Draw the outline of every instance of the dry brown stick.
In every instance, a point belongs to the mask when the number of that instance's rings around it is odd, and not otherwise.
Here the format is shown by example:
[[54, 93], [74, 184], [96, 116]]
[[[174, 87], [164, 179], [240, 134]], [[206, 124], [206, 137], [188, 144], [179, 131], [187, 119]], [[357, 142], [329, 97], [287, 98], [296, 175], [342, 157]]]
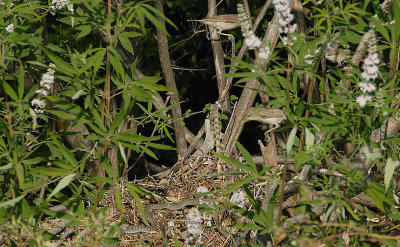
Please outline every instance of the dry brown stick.
[[[175, 81], [172, 68], [166, 34], [161, 30], [157, 27], [157, 40], [160, 62], [166, 84], [172, 91], [171, 104], [179, 103], [179, 93]], [[184, 127], [177, 121], [173, 122], [177, 148], [179, 155], [184, 155], [187, 148], [187, 145], [184, 133]], [[182, 118], [182, 112], [179, 104], [172, 109], [172, 116], [174, 119], [178, 119]], [[158, 0], [154, 2], [155, 8], [161, 12], [164, 13], [162, 4], [162, 0]], [[160, 22], [165, 29], [165, 21], [162, 17], [158, 16], [157, 18]]]
[[[264, 17], [268, 8], [272, 2], [272, 0], [268, 0], [264, 5], [256, 19], [251, 29], [254, 32]], [[222, 92], [219, 96], [218, 102], [222, 103], [225, 99], [225, 98], [229, 91], [233, 80], [233, 77], [228, 77], [226, 81], [226, 83], [225, 87]], [[238, 53], [237, 58], [241, 59], [245, 53], [245, 52], [248, 48], [243, 44], [241, 48]], [[232, 65], [231, 70], [230, 68], [229, 73], [233, 73], [234, 67], [232, 67], [238, 65], [235, 61]]]
[[[247, 109], [250, 108], [254, 101], [257, 92], [253, 88], [259, 88], [260, 84], [257, 80], [251, 80], [246, 83], [241, 95], [234, 114], [231, 116], [231, 120], [226, 130], [223, 144], [225, 149], [224, 154], [229, 157], [232, 152], [234, 145], [240, 134], [242, 130], [243, 126], [241, 123], [245, 116], [244, 116]], [[279, 37], [278, 24], [278, 16], [274, 15], [273, 19], [272, 19], [264, 36], [264, 40], [270, 44], [271, 53], [273, 51], [277, 43]], [[256, 59], [255, 63], [260, 65], [265, 69], [267, 64], [266, 64], [265, 60]], [[290, 6], [292, 6], [293, 4], [292, 0]]]
[[190, 145], [184, 154], [183, 157], [184, 160], [188, 158], [191, 153], [192, 153], [195, 148], [195, 147], [200, 146], [201, 148], [202, 144], [200, 138], [202, 137], [205, 132], [205, 124], [203, 124], [203, 125], [197, 134], [193, 139]]
[[[225, 74], [224, 61], [224, 54], [222, 46], [220, 39], [220, 35], [218, 34], [217, 30], [212, 27], [208, 27], [210, 31], [210, 35], [212, 48], [214, 57], [214, 63], [216, 71], [216, 75], [218, 88], [218, 94], [221, 95], [226, 83], [226, 78], [223, 77], [222, 74]], [[217, 15], [216, 5], [216, 1], [214, 0], [208, 0], [208, 13], [209, 13], [207, 17], [211, 17], [212, 16]]]

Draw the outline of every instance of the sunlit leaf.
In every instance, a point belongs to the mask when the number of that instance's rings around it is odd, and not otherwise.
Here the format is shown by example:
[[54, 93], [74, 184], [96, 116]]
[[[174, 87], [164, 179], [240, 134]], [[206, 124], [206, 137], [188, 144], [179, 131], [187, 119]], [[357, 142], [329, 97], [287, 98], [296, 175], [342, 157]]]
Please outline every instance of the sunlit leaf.
[[47, 200], [50, 200], [53, 196], [59, 192], [64, 188], [69, 185], [70, 182], [75, 178], [76, 174], [71, 174], [67, 175], [63, 178], [60, 181], [55, 188], [50, 194], [47, 198]]
[[295, 139], [297, 131], [297, 127], [294, 127], [291, 131], [288, 138], [286, 146], [286, 152], [289, 154], [291, 152]]
[[21, 195], [14, 199], [5, 201], [6, 202], [0, 202], [0, 208], [6, 208], [11, 207], [18, 203], [19, 201], [25, 197], [25, 195]]
[[389, 189], [391, 180], [392, 180], [393, 175], [395, 170], [399, 163], [395, 161], [391, 158], [389, 158], [386, 163], [384, 170], [384, 183], [386, 192]]

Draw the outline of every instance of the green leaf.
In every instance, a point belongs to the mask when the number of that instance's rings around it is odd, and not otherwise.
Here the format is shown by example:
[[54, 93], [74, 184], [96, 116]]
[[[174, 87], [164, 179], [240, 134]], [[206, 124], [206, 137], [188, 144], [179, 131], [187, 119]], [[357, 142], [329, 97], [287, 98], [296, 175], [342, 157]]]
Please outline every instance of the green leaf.
[[0, 166], [0, 171], [7, 170], [8, 170], [14, 167], [14, 164], [12, 163], [7, 164], [2, 166]]
[[387, 192], [390, 186], [390, 183], [392, 179], [394, 172], [398, 164], [398, 162], [396, 162], [391, 158], [389, 158], [386, 163], [384, 170], [384, 179], [385, 191]]
[[41, 174], [45, 176], [54, 176], [58, 177], [59, 176], [63, 176], [68, 174], [72, 174], [73, 172], [69, 170], [61, 168], [51, 167], [37, 167], [29, 169], [32, 171], [32, 172]]
[[109, 160], [107, 159], [109, 158], [103, 158], [105, 159], [101, 162], [101, 166], [102, 165], [104, 169], [107, 173], [114, 181], [116, 180], [116, 176], [113, 168]]
[[19, 186], [20, 189], [24, 190], [24, 179], [25, 177], [24, 173], [24, 169], [22, 165], [20, 164], [16, 164], [14, 168], [16, 172], [17, 177]]
[[128, 161], [125, 153], [124, 148], [121, 144], [122, 143], [118, 142], [118, 147], [122, 158], [125, 164], [128, 164]]
[[54, 133], [50, 133], [50, 136], [53, 141], [53, 142], [58, 148], [69, 163], [75, 168], [78, 166], [78, 162], [75, 158], [75, 157], [71, 151], [64, 147], [64, 145], [59, 141]]
[[[181, 244], [176, 233], [176, 231], [174, 231], [174, 247], [181, 247]], [[168, 244], [168, 241], [165, 242]]]
[[70, 182], [75, 178], [76, 174], [70, 174], [68, 175], [67, 175], [63, 178], [60, 181], [55, 188], [47, 198], [46, 200], [49, 201], [53, 196], [59, 192], [64, 188], [69, 185]]
[[79, 76], [90, 68], [93, 67], [94, 67], [94, 74], [103, 63], [104, 56], [106, 52], [106, 50], [105, 49], [101, 49], [98, 51], [92, 56], [88, 59], [87, 58], [87, 62], [79, 69], [77, 76]]
[[276, 185], [274, 192], [274, 193], [270, 200], [268, 204], [268, 207], [266, 212], [267, 224], [269, 225], [273, 225], [274, 215], [275, 208], [277, 204], [279, 196], [279, 191], [280, 191]]
[[33, 216], [37, 214], [37, 210], [35, 210], [35, 206], [30, 206], [26, 199], [23, 199], [21, 203], [21, 213], [23, 218], [28, 219]]
[[148, 223], [145, 215], [142, 203], [137, 193], [136, 192], [135, 186], [129, 183], [125, 183], [125, 185], [128, 189], [128, 190], [134, 199], [136, 203], [136, 205], [140, 213], [142, 218], [143, 218], [147, 225], [147, 223]]
[[116, 196], [115, 200], [118, 208], [120, 209], [122, 213], [125, 213], [125, 210], [122, 204], [121, 194], [121, 190], [119, 186], [116, 191]]
[[0, 202], [0, 208], [5, 208], [12, 207], [16, 204], [22, 199], [26, 196], [24, 195], [22, 195], [14, 199], [3, 202]]
[[254, 162], [252, 157], [250, 153], [245, 149], [243, 145], [242, 145], [237, 141], [236, 140], [236, 145], [239, 150], [241, 153], [243, 157], [249, 165], [251, 168], [252, 166], [253, 171], [256, 171], [258, 176], [257, 168], [255, 162]]
[[56, 66], [54, 69], [63, 73], [69, 76], [74, 77], [77, 73], [77, 72], [74, 67], [73, 67], [68, 63], [66, 62], [61, 58], [57, 56], [48, 50], [42, 47], [40, 47], [43, 51]]
[[248, 183], [256, 179], [253, 177], [247, 177], [245, 178], [240, 180], [232, 184], [228, 189], [221, 193], [221, 195], [224, 195], [229, 194], [235, 191], [239, 188]]
[[366, 191], [366, 192], [373, 200], [378, 208], [383, 212], [385, 212], [385, 209], [383, 203], [385, 200], [386, 195], [384, 189], [382, 185], [373, 182], [369, 184], [369, 187]]
[[382, 25], [380, 20], [377, 20], [373, 15], [370, 19], [371, 22], [375, 25], [375, 29], [385, 38], [387, 42], [390, 42], [390, 37], [388, 32], [384, 26]]
[[19, 70], [17, 75], [18, 85], [18, 99], [21, 100], [22, 100], [24, 91], [25, 79], [25, 73], [24, 68], [22, 63], [20, 61], [20, 65]]
[[400, 36], [400, 1], [398, 0], [394, 0], [392, 3], [392, 8], [394, 15], [394, 16], [393, 20], [395, 20], [395, 23], [393, 28], [394, 34], [393, 33], [394, 38], [393, 39], [394, 41], [398, 41]]
[[46, 112], [50, 113], [62, 119], [69, 120], [76, 120], [78, 117], [75, 115], [64, 111], [54, 110], [46, 109]]
[[44, 157], [34, 157], [36, 158], [29, 159], [25, 159], [21, 161], [24, 165], [33, 165], [43, 162], [47, 161], [48, 159]]
[[124, 48], [125, 49], [131, 53], [133, 56], [134, 54], [133, 47], [131, 42], [129, 38], [125, 35], [124, 34], [126, 33], [121, 33], [117, 36], [118, 38], [118, 39]]
[[77, 30], [80, 30], [80, 32], [76, 38], [75, 39], [77, 40], [88, 35], [93, 29], [93, 27], [89, 25], [84, 25], [80, 26], [74, 28]]
[[351, 214], [354, 219], [358, 221], [361, 220], [348, 203], [347, 201], [341, 201], [344, 205], [345, 206], [347, 211]]
[[137, 8], [135, 13], [136, 13], [137, 18], [139, 22], [141, 30], [145, 30], [145, 20], [144, 13], [142, 11], [143, 8]]
[[158, 160], [157, 156], [149, 149], [145, 146], [140, 146], [140, 147], [146, 154], [155, 159]]
[[306, 146], [306, 150], [310, 150], [310, 148], [314, 145], [315, 139], [315, 137], [313, 133], [307, 128], [305, 128], [306, 137], [305, 140]]
[[131, 88], [133, 89], [135, 87], [142, 87], [145, 89], [150, 89], [156, 91], [173, 91], [167, 87], [163, 85], [156, 84], [156, 83], [163, 78], [159, 77], [153, 77], [147, 76], [135, 81], [131, 84]]
[[151, 141], [155, 141], [161, 138], [159, 137], [148, 137], [134, 134], [128, 133], [132, 131], [129, 130], [129, 131], [121, 133], [118, 133], [113, 136], [115, 136], [117, 140], [122, 141], [133, 143], [138, 142]]
[[142, 6], [146, 7], [148, 9], [165, 20], [166, 22], [172, 26], [177, 30], [178, 30], [178, 27], [169, 19], [161, 12], [157, 9], [153, 7], [150, 5], [146, 4], [142, 4]]
[[176, 148], [168, 145], [160, 144], [156, 143], [152, 143], [149, 142], [145, 144], [148, 145], [148, 146], [156, 149], [165, 150], [177, 150]]
[[345, 35], [344, 37], [350, 42], [354, 44], [356, 44], [360, 43], [360, 42], [362, 38], [360, 35], [354, 32], [347, 29], [345, 31]]
[[146, 18], [151, 21], [153, 25], [157, 28], [161, 30], [168, 36], [170, 36], [165, 27], [157, 18], [144, 8], [143, 7], [142, 11]]
[[90, 180], [88, 181], [90, 182], [95, 181], [93, 182], [101, 181], [111, 185], [115, 184], [114, 183], [114, 182], [111, 178], [107, 177], [95, 177]]
[[150, 89], [156, 91], [173, 91], [167, 87], [163, 85], [147, 83], [148, 82], [135, 81], [135, 86], [139, 86], [142, 87], [146, 89]]
[[153, 93], [151, 91], [141, 88], [143, 87], [139, 87], [132, 85], [130, 85], [130, 90], [127, 90], [131, 96], [133, 98], [138, 101], [145, 102], [147, 102], [152, 101], [152, 97]]
[[12, 100], [17, 101], [18, 99], [18, 97], [16, 93], [10, 85], [6, 82], [2, 80], [2, 86], [5, 92]]
[[111, 46], [107, 46], [108, 52], [109, 50], [108, 56], [109, 54], [110, 63], [111, 61], [112, 66], [116, 72], [121, 76], [119, 77], [123, 77], [125, 73], [124, 70], [122, 63], [122, 61], [121, 57], [115, 48]]
[[124, 183], [124, 185], [129, 189], [127, 190], [132, 190], [136, 192], [141, 194], [150, 196], [155, 198], [162, 199], [162, 197], [152, 192], [139, 187], [139, 186], [136, 185], [131, 183]]
[[258, 174], [257, 170], [254, 170], [253, 167], [243, 164], [240, 162], [234, 159], [223, 155], [218, 153], [215, 153], [218, 157], [224, 161], [229, 164], [237, 167], [238, 168], [248, 172], [255, 176]]
[[286, 146], [286, 153], [289, 154], [291, 152], [295, 139], [297, 131], [297, 127], [294, 127], [291, 131], [288, 138]]
[[236, 223], [229, 226], [239, 229], [246, 230], [264, 230], [264, 228], [255, 224], [251, 223]]
[[255, 213], [254, 221], [259, 224], [263, 226], [268, 225], [268, 220], [267, 216], [265, 212], [260, 206], [257, 200], [255, 199], [254, 198], [251, 191], [250, 191], [246, 185], [244, 185], [243, 188], [245, 192], [247, 197], [254, 209]]

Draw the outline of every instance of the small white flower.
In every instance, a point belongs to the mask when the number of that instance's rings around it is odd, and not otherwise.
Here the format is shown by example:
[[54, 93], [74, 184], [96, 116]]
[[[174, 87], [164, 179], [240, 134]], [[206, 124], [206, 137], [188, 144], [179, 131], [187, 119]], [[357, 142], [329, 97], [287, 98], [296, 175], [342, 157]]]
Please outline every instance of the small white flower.
[[39, 107], [40, 108], [45, 108], [46, 106], [46, 102], [43, 100], [37, 99], [33, 99], [31, 103], [32, 106], [36, 106], [35, 105]]
[[[289, 37], [291, 33], [295, 32], [296, 26], [297, 28], [296, 24], [292, 25], [289, 24], [294, 20], [294, 15], [290, 13], [291, 11], [290, 6], [290, 2], [287, 0], [273, 0], [274, 8], [275, 8], [275, 12], [277, 16], [278, 31], [281, 33], [286, 33]], [[285, 45], [289, 43], [287, 39], [283, 40], [283, 41]]]
[[365, 59], [364, 64], [371, 65], [378, 65], [379, 63], [379, 57], [377, 53], [372, 53]]
[[252, 34], [245, 38], [244, 42], [246, 46], [250, 48], [251, 49], [260, 47], [261, 43], [260, 39], [252, 33]]
[[287, 45], [288, 43], [288, 37], [282, 37], [282, 41], [284, 45]]
[[260, 59], [268, 59], [268, 56], [269, 58], [271, 52], [269, 47], [268, 46], [264, 46], [260, 48], [259, 51], [258, 55]]
[[48, 96], [49, 94], [49, 93], [46, 89], [42, 88], [43, 89], [36, 90], [36, 93], [43, 96]]
[[371, 92], [375, 91], [376, 88], [375, 85], [370, 82], [361, 82], [360, 84], [359, 82], [359, 87], [361, 91], [365, 94], [367, 92]]
[[50, 85], [54, 83], [54, 75], [50, 73], [45, 73], [42, 77], [40, 83], [41, 86], [48, 85]]
[[238, 192], [234, 192], [231, 197], [230, 200], [231, 203], [235, 204], [240, 207], [243, 208], [244, 208], [245, 204], [245, 196], [243, 192], [244, 191], [240, 191]]
[[58, 10], [63, 8], [70, 3], [70, 0], [53, 0], [51, 4], [51, 8], [54, 10]]
[[202, 218], [200, 213], [197, 208], [193, 208], [188, 211], [187, 218], [187, 229], [185, 233], [185, 243], [188, 245], [200, 244], [201, 243], [201, 239], [202, 229], [201, 230], [202, 222]]
[[367, 102], [372, 100], [372, 96], [368, 95], [361, 95], [357, 97], [356, 102], [357, 103], [361, 106], [359, 107], [364, 107], [367, 103]]
[[14, 31], [14, 24], [12, 23], [8, 25], [5, 29], [7, 33], [10, 33]]
[[54, 75], [55, 74], [55, 70], [54, 70], [50, 68], [48, 70], [47, 68], [47, 73], [51, 75]]
[[43, 109], [36, 108], [35, 107], [34, 112], [38, 114], [44, 113], [44, 110]]
[[368, 52], [368, 56], [364, 59], [362, 67], [363, 71], [361, 75], [361, 77], [365, 79], [367, 81], [376, 79], [378, 76], [379, 67], [378, 69], [379, 62], [379, 57], [377, 53], [376, 45], [376, 41], [374, 32], [372, 30], [368, 31], [371, 32], [371, 37], [369, 41], [370, 44]]
[[304, 60], [307, 65], [311, 65], [313, 61], [314, 56], [309, 53], [308, 54], [304, 56]]

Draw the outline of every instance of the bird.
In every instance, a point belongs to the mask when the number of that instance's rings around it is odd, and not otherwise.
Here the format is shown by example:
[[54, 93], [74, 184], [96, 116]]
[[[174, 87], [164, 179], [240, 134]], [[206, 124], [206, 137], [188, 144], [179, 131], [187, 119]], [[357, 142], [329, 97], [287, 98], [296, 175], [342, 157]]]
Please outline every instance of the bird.
[[217, 15], [209, 17], [199, 20], [187, 20], [190, 21], [200, 22], [202, 23], [219, 30], [220, 31], [236, 29], [236, 28], [240, 27], [240, 23], [239, 18], [237, 14], [228, 14], [224, 15]]
[[244, 121], [257, 121], [266, 124], [271, 124], [275, 126], [275, 127], [267, 131], [267, 133], [272, 131], [280, 127], [280, 123], [286, 120], [287, 118], [284, 110], [271, 108], [260, 108], [252, 107], [254, 108], [249, 108], [246, 112]]

